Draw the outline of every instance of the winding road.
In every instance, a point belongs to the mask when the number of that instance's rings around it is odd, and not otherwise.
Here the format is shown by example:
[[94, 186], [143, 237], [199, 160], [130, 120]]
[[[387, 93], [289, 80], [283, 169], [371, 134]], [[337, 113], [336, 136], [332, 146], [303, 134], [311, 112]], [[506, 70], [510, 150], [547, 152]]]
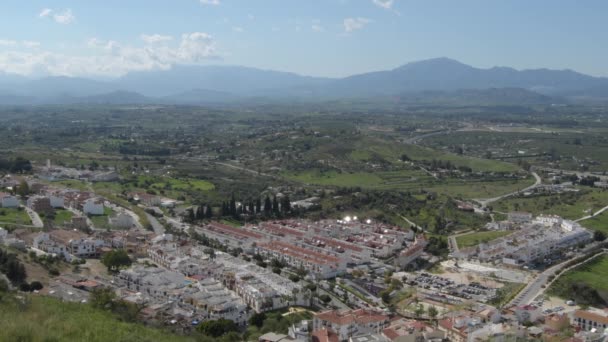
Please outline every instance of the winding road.
[[535, 179], [535, 183], [521, 190], [520, 190], [493, 198], [483, 199], [473, 199], [473, 201], [475, 201], [479, 203], [482, 207], [487, 207], [487, 205], [505, 198], [525, 192], [533, 189], [540, 185], [542, 181], [540, 177], [536, 172], [532, 172], [531, 174], [533, 175]]

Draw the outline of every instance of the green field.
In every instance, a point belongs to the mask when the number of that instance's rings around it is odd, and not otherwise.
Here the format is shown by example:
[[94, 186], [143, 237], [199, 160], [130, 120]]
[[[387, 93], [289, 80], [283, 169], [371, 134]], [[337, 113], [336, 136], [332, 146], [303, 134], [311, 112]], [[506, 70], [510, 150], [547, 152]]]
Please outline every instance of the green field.
[[109, 220], [109, 218], [115, 214], [113, 210], [111, 208], [105, 207], [104, 210], [104, 215], [91, 215], [89, 216], [95, 228], [107, 229], [111, 229], [114, 228], [110, 225]]
[[35, 342], [50, 341], [143, 341], [195, 341], [195, 338], [174, 335], [139, 324], [120, 322], [111, 313], [97, 310], [86, 304], [63, 302], [52, 298], [37, 296], [26, 296], [22, 305], [15, 299], [4, 298], [0, 300], [0, 332], [0, 341], [31, 341]]
[[560, 194], [523, 197], [513, 197], [501, 200], [493, 204], [494, 210], [503, 212], [516, 211], [526, 211], [536, 215], [541, 214], [556, 214], [568, 219], [577, 219], [587, 215], [591, 212], [594, 212], [608, 205], [608, 191], [595, 189], [581, 188], [579, 192], [568, 192]]
[[[567, 299], [574, 298], [571, 296], [577, 296], [584, 295], [582, 299], [593, 300], [594, 296], [590, 293], [593, 290], [597, 291], [598, 295], [608, 302], [608, 283], [605, 276], [608, 275], [608, 257], [604, 254], [567, 272], [556, 280], [551, 286], [550, 293]], [[585, 290], [586, 293], [573, 293], [574, 286], [580, 287], [584, 287], [591, 290]]]
[[62, 225], [70, 222], [73, 216], [73, 214], [71, 211], [63, 209], [59, 209], [55, 211], [54, 223], [57, 225]]
[[604, 232], [604, 233], [608, 234], [608, 211], [606, 211], [601, 214], [592, 218], [585, 220], [579, 222], [581, 225], [587, 228]]
[[12, 223], [13, 224], [17, 224], [30, 225], [31, 221], [25, 210], [21, 209], [5, 208], [0, 208], [0, 223], [8, 224]]
[[436, 179], [421, 170], [400, 170], [402, 171], [368, 172], [340, 173], [336, 171], [308, 171], [297, 173], [286, 173], [282, 175], [288, 179], [308, 184], [345, 187], [358, 187], [377, 190], [393, 190], [412, 191], [422, 189], [463, 198], [488, 198], [520, 190], [534, 183], [532, 178], [507, 180], [500, 179], [496, 180], [463, 180], [454, 178]]
[[456, 240], [459, 248], [473, 247], [481, 243], [485, 243], [498, 238], [508, 235], [512, 233], [511, 231], [484, 231], [480, 232], [476, 232], [456, 237]]

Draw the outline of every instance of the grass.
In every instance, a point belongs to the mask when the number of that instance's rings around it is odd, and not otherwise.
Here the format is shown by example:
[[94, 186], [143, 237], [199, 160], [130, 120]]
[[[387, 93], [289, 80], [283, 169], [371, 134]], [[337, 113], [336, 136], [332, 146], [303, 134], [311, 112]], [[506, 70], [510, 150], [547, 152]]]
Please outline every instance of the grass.
[[481, 232], [476, 232], [459, 236], [455, 238], [460, 249], [461, 248], [472, 247], [481, 243], [485, 243], [498, 238], [508, 235], [513, 232], [507, 231], [483, 231]]
[[70, 222], [73, 216], [73, 214], [71, 211], [63, 209], [56, 209], [55, 212], [54, 224], [57, 225], [62, 225], [66, 223], [66, 222]]
[[606, 275], [608, 275], [608, 256], [604, 255], [605, 256], [600, 256], [567, 272], [558, 279], [555, 283], [562, 283], [566, 282], [573, 283], [584, 283], [598, 290], [608, 291], [608, 282], [606, 282]]
[[64, 186], [68, 188], [75, 189], [83, 191], [88, 191], [89, 189], [86, 182], [75, 180], [62, 180], [60, 181], [52, 182], [52, 184], [56, 185], [60, 185]]
[[7, 208], [0, 208], [0, 223], [9, 224], [17, 224], [30, 225], [31, 221], [25, 210], [21, 209]]
[[592, 218], [586, 220], [580, 221], [580, 224], [585, 227], [591, 229], [601, 231], [607, 234], [608, 234], [608, 211], [606, 211], [601, 214]]
[[0, 341], [92, 341], [174, 341], [178, 342], [194, 341], [194, 338], [173, 335], [160, 330], [146, 327], [140, 324], [120, 322], [108, 312], [97, 310], [85, 304], [62, 302], [53, 298], [37, 296], [25, 296], [25, 305], [7, 295], [0, 301], [2, 308], [0, 312]]
[[557, 296], [566, 299], [572, 299], [581, 305], [591, 305], [599, 307], [602, 305], [608, 305], [608, 282], [606, 282], [606, 276], [608, 273], [608, 257], [604, 254], [593, 259], [567, 272], [561, 276], [553, 283], [549, 289], [549, 294]]
[[110, 218], [113, 214], [114, 216], [114, 211], [110, 208], [106, 207], [104, 207], [104, 214], [102, 215], [91, 215], [90, 218], [93, 223], [94, 228], [104, 228], [111, 229], [112, 227], [109, 222], [109, 216]]
[[286, 315], [288, 311], [287, 309], [283, 309], [264, 313], [266, 317], [262, 326], [259, 328], [253, 325], [249, 325], [245, 334], [247, 337], [246, 341], [257, 341], [261, 335], [270, 332], [274, 332], [283, 334], [287, 334], [289, 328], [292, 324], [301, 322], [303, 320], [311, 320], [313, 315], [308, 311], [300, 311]]
[[329, 171], [323, 172], [314, 170], [297, 173], [284, 173], [283, 176], [291, 180], [305, 183], [325, 186], [356, 187], [378, 190], [395, 190], [410, 191], [423, 189], [461, 198], [488, 198], [512, 192], [526, 188], [534, 182], [533, 178], [507, 180], [503, 179], [493, 180], [465, 180], [450, 178], [437, 180], [419, 170], [409, 170], [378, 172], [355, 172], [351, 173], [345, 172]]
[[515, 197], [504, 199], [493, 204], [494, 210], [505, 212], [524, 210], [536, 215], [541, 214], [556, 214], [568, 219], [577, 219], [587, 215], [591, 212], [595, 212], [608, 204], [608, 191], [596, 189], [581, 188], [579, 192], [568, 192], [560, 194], [532, 196], [526, 197]]

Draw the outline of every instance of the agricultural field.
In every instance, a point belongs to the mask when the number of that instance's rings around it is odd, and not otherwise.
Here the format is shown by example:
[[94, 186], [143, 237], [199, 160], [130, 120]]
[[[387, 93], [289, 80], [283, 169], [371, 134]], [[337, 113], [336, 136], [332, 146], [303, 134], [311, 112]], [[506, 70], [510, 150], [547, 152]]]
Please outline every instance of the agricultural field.
[[13, 224], [30, 225], [31, 221], [25, 210], [21, 209], [5, 208], [0, 208], [0, 224]]
[[508, 161], [523, 159], [534, 165], [547, 166], [569, 170], [585, 170], [602, 172], [608, 170], [608, 140], [606, 136], [608, 129], [598, 130], [585, 127], [577, 127], [570, 129], [561, 129], [553, 127], [545, 127], [516, 131], [508, 127], [493, 126], [492, 129], [483, 128], [475, 131], [459, 131], [448, 134], [435, 136], [423, 139], [423, 144], [436, 149], [448, 149], [453, 146], [465, 146], [466, 154], [480, 157], [489, 156], [494, 159], [500, 159]]
[[534, 195], [526, 197], [519, 196], [504, 199], [493, 204], [493, 209], [500, 212], [519, 211], [526, 211], [536, 215], [541, 214], [556, 214], [568, 219], [578, 219], [596, 211], [608, 205], [608, 191], [584, 187], [580, 187], [578, 192], [566, 192], [561, 194], [545, 195]]
[[486, 243], [495, 239], [508, 235], [513, 232], [507, 231], [481, 231], [468, 234], [462, 235], [456, 237], [456, 241], [459, 248], [473, 247], [482, 243]]
[[595, 230], [604, 232], [604, 233], [608, 234], [608, 211], [605, 211], [599, 215], [592, 218], [580, 221], [579, 223], [583, 226], [587, 228]]

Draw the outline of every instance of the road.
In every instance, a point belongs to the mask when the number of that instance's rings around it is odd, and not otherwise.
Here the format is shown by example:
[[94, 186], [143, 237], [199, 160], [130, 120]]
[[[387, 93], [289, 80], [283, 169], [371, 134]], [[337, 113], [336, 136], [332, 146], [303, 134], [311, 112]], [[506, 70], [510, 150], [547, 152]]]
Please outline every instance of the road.
[[156, 235], [161, 235], [165, 233], [165, 228], [155, 217], [151, 215], [146, 212], [145, 214], [153, 229]]
[[608, 210], [608, 206], [604, 207], [594, 213], [590, 215], [585, 216], [574, 221], [577, 222], [592, 218], [599, 215], [605, 211]]
[[487, 199], [472, 199], [477, 202], [483, 207], [487, 207], [487, 205], [505, 198], [508, 197], [524, 192], [531, 190], [540, 185], [542, 181], [540, 177], [536, 172], [532, 172], [531, 174], [533, 175], [535, 179], [535, 183], [534, 184], [529, 186], [524, 189], [496, 197]]
[[[562, 268], [569, 262], [584, 255], [584, 252], [578, 253], [576, 255], [561, 263], [553, 266], [538, 274], [536, 278], [525, 287], [510, 303], [510, 305], [522, 305], [531, 303], [537, 296], [541, 295], [548, 286], [544, 288], [542, 286], [547, 284], [550, 276], [554, 275], [556, 271], [558, 271]], [[588, 250], [595, 246], [591, 245], [586, 247], [585, 250]], [[589, 261], [586, 258], [583, 262]], [[568, 269], [573, 268], [569, 267]]]
[[44, 225], [41, 219], [38, 214], [33, 210], [27, 207], [23, 207], [26, 211], [32, 222], [32, 225], [37, 228], [42, 228], [45, 226]]
[[215, 164], [223, 166], [242, 171], [254, 174], [260, 176], [264, 176], [272, 178], [277, 178], [276, 176], [269, 174], [264, 173], [238, 166], [226, 163], [219, 162], [215, 162]]

